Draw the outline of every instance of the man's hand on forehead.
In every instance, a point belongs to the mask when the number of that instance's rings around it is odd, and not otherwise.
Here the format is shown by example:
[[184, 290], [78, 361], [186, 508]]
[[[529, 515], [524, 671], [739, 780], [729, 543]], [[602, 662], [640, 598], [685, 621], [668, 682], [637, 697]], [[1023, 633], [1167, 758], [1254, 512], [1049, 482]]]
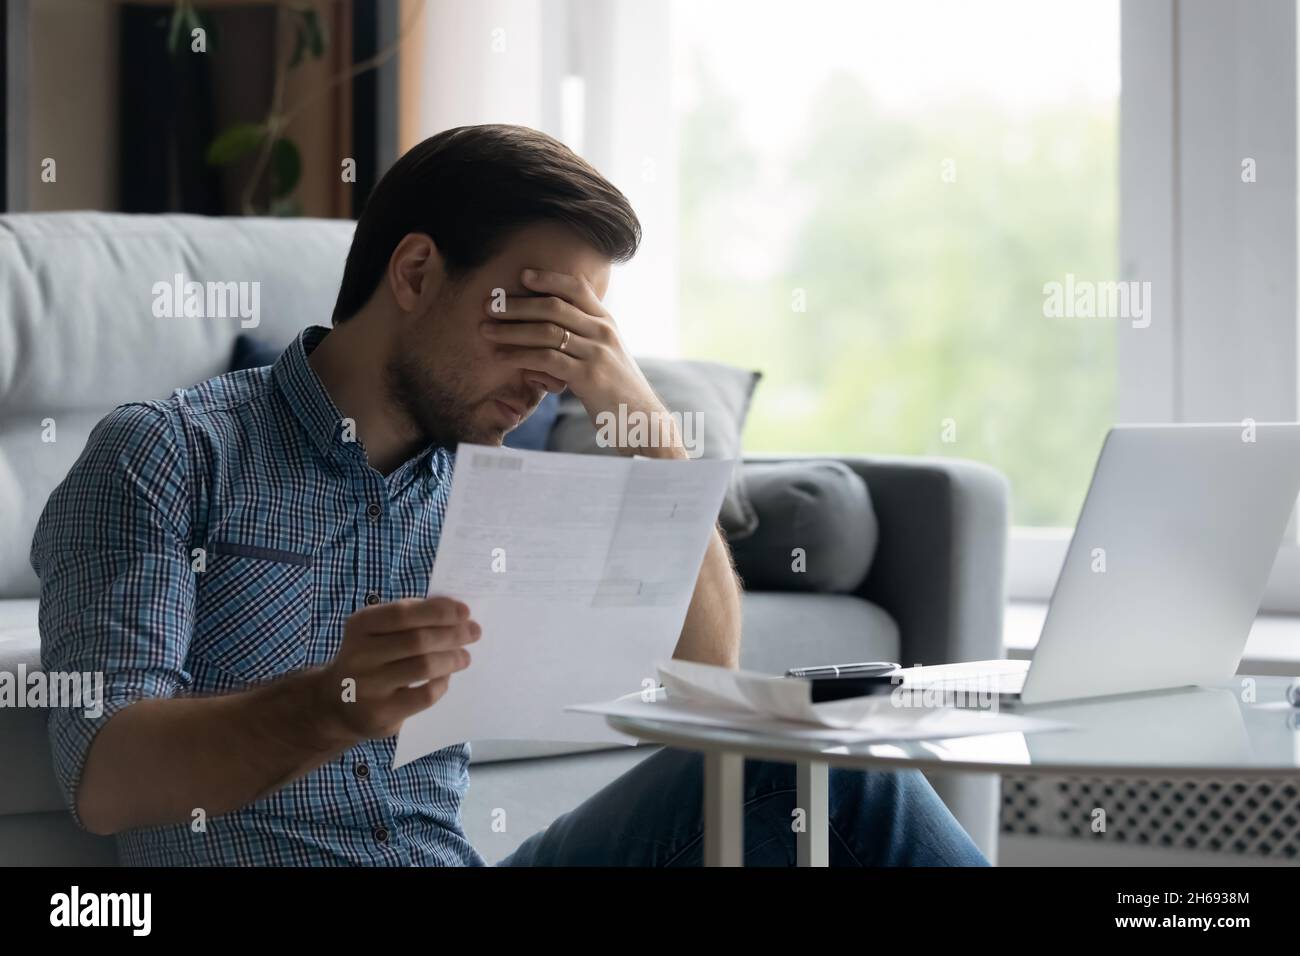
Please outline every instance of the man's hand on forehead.
[[[485, 303], [485, 320], [481, 325], [482, 334], [499, 346], [502, 356], [517, 367], [539, 375], [553, 392], [568, 387], [582, 401], [594, 423], [603, 411], [618, 415], [620, 410], [667, 415], [667, 411], [622, 343], [613, 316], [606, 310], [591, 283], [581, 276], [539, 269], [523, 269], [519, 278], [531, 296], [494, 296]], [[627, 453], [644, 452], [645, 448], [628, 448]]]

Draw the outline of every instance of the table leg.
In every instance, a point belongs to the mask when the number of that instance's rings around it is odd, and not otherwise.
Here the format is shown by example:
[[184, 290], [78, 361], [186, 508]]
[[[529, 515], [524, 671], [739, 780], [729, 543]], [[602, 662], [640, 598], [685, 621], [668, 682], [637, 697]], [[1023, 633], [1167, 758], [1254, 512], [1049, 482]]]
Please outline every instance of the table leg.
[[744, 756], [733, 753], [705, 752], [704, 757], [704, 866], [743, 866], [743, 806]]
[[796, 762], [797, 788], [797, 807], [805, 811], [804, 829], [796, 834], [797, 864], [801, 867], [828, 867], [828, 766], [824, 761], [801, 760]]

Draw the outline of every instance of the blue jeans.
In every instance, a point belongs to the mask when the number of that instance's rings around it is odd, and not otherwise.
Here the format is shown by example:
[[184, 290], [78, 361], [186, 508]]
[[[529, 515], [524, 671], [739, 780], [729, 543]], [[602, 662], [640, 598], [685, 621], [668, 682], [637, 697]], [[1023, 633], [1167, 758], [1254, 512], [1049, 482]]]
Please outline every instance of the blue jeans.
[[[663, 748], [525, 841], [498, 866], [701, 866], [703, 861], [703, 759], [699, 753]], [[832, 767], [828, 773], [829, 865], [834, 866], [988, 866], [988, 862], [919, 771], [862, 771]], [[744, 862], [746, 866], [795, 866], [796, 834], [792, 828], [797, 795], [794, 765], [746, 759], [744, 774]]]

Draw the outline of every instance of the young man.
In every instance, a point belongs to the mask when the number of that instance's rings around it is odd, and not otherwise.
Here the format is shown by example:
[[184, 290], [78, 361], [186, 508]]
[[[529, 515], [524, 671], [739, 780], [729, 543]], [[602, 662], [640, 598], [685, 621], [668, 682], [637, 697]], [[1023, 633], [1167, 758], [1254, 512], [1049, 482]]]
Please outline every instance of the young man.
[[[641, 229], [625, 197], [561, 143], [524, 127], [478, 126], [439, 133], [401, 158], [376, 186], [355, 231], [330, 329], [310, 327], [269, 367], [224, 375], [159, 401], [123, 405], [99, 424], [78, 461], [48, 503], [36, 532], [31, 560], [42, 581], [42, 661], [47, 670], [104, 672], [103, 716], [57, 709], [49, 721], [55, 764], [75, 819], [92, 832], [117, 835], [122, 861], [131, 864], [483, 865], [461, 828], [460, 804], [469, 782], [467, 744], [451, 747], [391, 770], [396, 733], [404, 718], [438, 702], [482, 635], [470, 608], [452, 599], [423, 599], [444, 516], [457, 442], [498, 443], [550, 392], [571, 389], [593, 418], [603, 410], [664, 411], [602, 305], [612, 264], [634, 255]], [[678, 865], [701, 862], [701, 760], [695, 755], [663, 749], [530, 839], [503, 864]], [[985, 864], [983, 857], [920, 775], [832, 771], [830, 777], [831, 861], [849, 864]], [[726, 546], [714, 533], [674, 657], [733, 667], [739, 662], [740, 598]], [[746, 862], [786, 864], [794, 859], [794, 772], [790, 766], [750, 761], [746, 769]], [[684, 457], [681, 446], [627, 450]]]

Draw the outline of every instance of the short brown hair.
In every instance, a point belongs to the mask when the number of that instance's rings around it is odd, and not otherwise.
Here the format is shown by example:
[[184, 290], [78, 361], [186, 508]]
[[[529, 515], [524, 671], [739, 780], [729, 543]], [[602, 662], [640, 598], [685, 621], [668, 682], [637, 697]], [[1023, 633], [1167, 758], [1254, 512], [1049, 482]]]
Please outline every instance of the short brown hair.
[[436, 244], [451, 279], [456, 280], [491, 259], [516, 229], [542, 220], [566, 224], [613, 262], [625, 261], [633, 256], [641, 240], [641, 224], [626, 197], [572, 150], [551, 136], [523, 126], [493, 124], [453, 128], [428, 138], [403, 155], [379, 181], [364, 206], [353, 237], [333, 315], [335, 325], [356, 314], [375, 291], [399, 242], [410, 233], [427, 233]]

